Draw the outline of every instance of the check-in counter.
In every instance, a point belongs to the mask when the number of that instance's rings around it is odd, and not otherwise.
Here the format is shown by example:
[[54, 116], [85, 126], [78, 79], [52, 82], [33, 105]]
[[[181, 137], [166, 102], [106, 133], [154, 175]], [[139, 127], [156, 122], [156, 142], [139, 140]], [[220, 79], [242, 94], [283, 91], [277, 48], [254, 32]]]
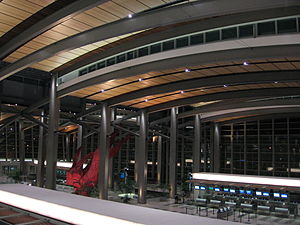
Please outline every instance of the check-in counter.
[[270, 206], [266, 206], [258, 205], [257, 208], [257, 214], [268, 215], [270, 215]]
[[275, 207], [274, 212], [276, 216], [284, 217], [288, 217], [289, 215], [289, 209], [287, 208]]

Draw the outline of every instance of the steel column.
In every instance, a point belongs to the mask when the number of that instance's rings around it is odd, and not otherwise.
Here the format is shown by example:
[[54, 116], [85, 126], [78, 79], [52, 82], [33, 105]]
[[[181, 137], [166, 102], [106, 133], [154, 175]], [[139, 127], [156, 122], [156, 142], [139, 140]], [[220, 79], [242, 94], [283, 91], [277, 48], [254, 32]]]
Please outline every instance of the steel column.
[[177, 183], [176, 174], [177, 160], [176, 162], [177, 143], [177, 122], [176, 113], [177, 109], [174, 107], [172, 108], [171, 108], [170, 135], [170, 145], [169, 164], [169, 176], [170, 194], [170, 198], [174, 198], [176, 193], [176, 187]]
[[46, 170], [46, 188], [51, 189], [55, 189], [56, 187], [56, 167], [57, 159], [58, 141], [58, 137], [57, 132], [59, 121], [59, 113], [60, 103], [58, 98], [57, 97], [57, 85], [56, 87], [57, 79], [57, 74], [53, 74], [52, 77], [50, 87], [50, 94], [49, 99], [50, 97], [49, 108], [49, 121], [48, 138], [46, 148], [46, 159], [47, 163]]
[[[39, 187], [43, 187], [44, 183], [45, 170], [44, 166], [45, 156], [45, 152], [44, 148], [45, 144], [44, 139], [44, 128], [43, 126], [39, 126], [39, 131], [38, 148], [38, 158], [37, 175], [37, 186]], [[44, 123], [44, 111], [42, 111], [40, 119], [41, 123]]]
[[213, 132], [214, 130], [213, 143], [213, 159], [210, 160], [213, 160], [213, 172], [217, 173], [220, 172], [220, 127], [218, 123], [214, 123], [214, 127]]
[[100, 150], [99, 171], [99, 198], [102, 199], [108, 199], [108, 179], [109, 167], [108, 152], [109, 144], [108, 135], [110, 124], [110, 109], [105, 102], [102, 105], [101, 118], [100, 135], [99, 139], [100, 141], [99, 146]]
[[157, 183], [160, 184], [161, 184], [162, 180], [162, 136], [158, 136], [158, 141], [157, 146], [158, 144], [157, 149], [158, 147], [157, 154]]
[[139, 147], [138, 149], [136, 161], [138, 161], [138, 171], [137, 175], [138, 187], [138, 202], [142, 204], [146, 204], [146, 193], [147, 173], [147, 159], [148, 139], [148, 114], [143, 110], [142, 109], [140, 116], [140, 128]]
[[24, 122], [23, 120], [19, 120], [19, 155], [20, 167], [20, 171], [21, 175], [26, 175], [26, 171], [25, 156], [25, 147], [24, 132], [23, 127], [24, 129]]
[[201, 158], [200, 154], [201, 148], [201, 130], [200, 125], [201, 127], [200, 120], [200, 116], [198, 113], [196, 116], [195, 114], [194, 129], [194, 138], [193, 155], [193, 172], [199, 172], [200, 170], [200, 164]]

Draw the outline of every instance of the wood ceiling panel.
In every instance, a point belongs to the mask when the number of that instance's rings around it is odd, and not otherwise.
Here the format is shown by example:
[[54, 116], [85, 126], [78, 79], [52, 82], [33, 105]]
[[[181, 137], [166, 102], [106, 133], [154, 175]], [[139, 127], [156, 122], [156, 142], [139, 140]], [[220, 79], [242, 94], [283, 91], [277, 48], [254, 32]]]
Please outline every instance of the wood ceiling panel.
[[43, 1], [39, 0], [27, 0], [27, 1], [43, 7], [45, 7], [50, 4], [54, 2], [56, 0], [41, 0]]
[[[7, 15], [0, 11], [0, 19], [1, 23], [8, 25], [12, 27], [16, 25], [21, 22], [22, 22], [22, 20], [11, 16], [9, 15]], [[0, 9], [1, 7], [1, 2], [0, 4]]]
[[294, 65], [288, 62], [284, 63], [276, 63], [276, 65], [279, 69], [284, 70], [293, 70], [298, 69], [294, 66], [292, 66]]
[[79, 33], [79, 31], [75, 29], [74, 29], [71, 27], [66, 26], [62, 24], [60, 24], [56, 26], [51, 29], [51, 31], [59, 32], [60, 33], [67, 36], [71, 36]]
[[43, 65], [39, 63], [35, 64], [31, 67], [33, 68], [49, 72], [50, 70], [51, 72], [54, 68], [54, 67]]
[[90, 26], [95, 27], [105, 24], [107, 22], [97, 19], [99, 18], [95, 18], [95, 17], [90, 15], [86, 13], [82, 13], [74, 17], [74, 19], [85, 23], [86, 24]]
[[43, 8], [39, 5], [33, 3], [29, 1], [23, 0], [2, 0], [2, 4], [3, 3], [5, 4], [21, 10], [24, 11], [29, 12], [27, 13], [33, 14]]
[[119, 18], [123, 18], [127, 16], [129, 14], [134, 12], [132, 11], [131, 11], [113, 2], [110, 1], [105, 3], [98, 7], [118, 17]]
[[27, 18], [33, 14], [27, 12], [23, 10], [18, 9], [14, 7], [8, 5], [1, 2], [0, 7], [0, 14], [3, 14], [8, 15], [15, 18], [20, 19], [22, 21], [26, 19]]
[[131, 11], [135, 13], [146, 10], [146, 9], [150, 9], [146, 5], [141, 3], [141, 2], [134, 0], [113, 0], [113, 2]]
[[262, 69], [258, 67], [258, 66], [254, 64], [251, 64], [244, 67], [244, 68], [247, 72], [251, 72], [262, 71]]
[[277, 64], [269, 63], [264, 63], [266, 64], [257, 65], [258, 67], [265, 71], [268, 71], [275, 70], [273, 71], [278, 70], [280, 69], [275, 65]]
[[81, 32], [85, 31], [92, 28], [92, 27], [86, 24], [79, 21], [72, 19], [70, 19], [66, 21], [61, 24], [71, 28], [75, 29]]
[[164, 4], [164, 2], [160, 0], [137, 0], [140, 2], [146, 5], [151, 8], [153, 7], [157, 7], [156, 6]]
[[292, 64], [295, 68], [300, 69], [300, 62], [292, 62]]
[[94, 17], [98, 19], [107, 23], [113, 22], [114, 21], [118, 19], [120, 19], [120, 17], [114, 15], [110, 13], [110, 12], [103, 9], [99, 7], [95, 7], [95, 8], [85, 11], [85, 13]]
[[233, 73], [243, 73], [248, 71], [243, 67], [247, 67], [245, 66], [230, 66], [225, 68]]

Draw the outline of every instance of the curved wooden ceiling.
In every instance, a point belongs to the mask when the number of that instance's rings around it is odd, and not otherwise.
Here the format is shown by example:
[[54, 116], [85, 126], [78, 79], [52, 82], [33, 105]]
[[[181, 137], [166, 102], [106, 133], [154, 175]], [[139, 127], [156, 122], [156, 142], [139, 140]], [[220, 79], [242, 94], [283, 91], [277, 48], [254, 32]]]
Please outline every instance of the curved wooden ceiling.
[[[100, 101], [107, 100], [114, 97], [146, 88], [169, 83], [198, 78], [203, 78], [223, 75], [236, 74], [238, 81], [238, 74], [242, 74], [254, 72], [263, 72], [272, 71], [270, 72], [287, 71], [300, 70], [300, 58], [283, 58], [279, 59], [249, 60], [249, 65], [244, 67], [243, 62], [223, 62], [212, 64], [202, 65], [191, 67], [192, 71], [190, 72], [185, 72], [185, 68], [178, 68], [170, 70], [159, 71], [155, 71], [148, 73], [117, 80], [109, 81], [102, 84], [95, 85], [76, 91], [70, 94], [77, 97]], [[254, 80], [250, 83], [238, 84], [231, 86], [209, 86], [193, 89], [183, 89], [156, 95], [150, 95], [120, 103], [123, 105], [139, 108], [143, 108], [170, 101], [181, 98], [186, 98], [195, 96], [227, 91], [242, 90], [257, 88], [291, 87], [299, 87], [299, 82], [284, 82], [258, 83]]]
[[[12, 63], [38, 50], [56, 42], [79, 33], [120, 19], [125, 17], [129, 14], [133, 14], [170, 2], [170, 0], [112, 0], [85, 11], [77, 15], [71, 17], [67, 20], [57, 25], [40, 35], [36, 37], [6, 57], [4, 61]], [[24, 0], [20, 1], [16, 0], [3, 0], [0, 4], [0, 37], [9, 31], [17, 25], [31, 16], [43, 8], [54, 2], [54, 0], [45, 0], [41, 1], [37, 0]], [[70, 51], [58, 54], [57, 55], [35, 64], [31, 67], [46, 71], [51, 71], [60, 66], [82, 55], [111, 43], [135, 34], [138, 32], [133, 33], [109, 39], [78, 48]]]

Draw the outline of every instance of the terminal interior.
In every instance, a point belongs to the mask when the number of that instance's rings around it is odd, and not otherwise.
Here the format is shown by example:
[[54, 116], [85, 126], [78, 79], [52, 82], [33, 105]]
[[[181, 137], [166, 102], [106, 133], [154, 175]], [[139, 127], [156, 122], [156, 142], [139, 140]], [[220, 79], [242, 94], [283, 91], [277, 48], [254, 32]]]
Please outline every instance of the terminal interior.
[[[251, 224], [300, 224], [300, 1], [295, 0], [46, 0], [0, 0], [0, 224], [97, 224], [101, 223], [177, 225], [246, 223]], [[22, 204], [22, 199], [31, 203]]]

